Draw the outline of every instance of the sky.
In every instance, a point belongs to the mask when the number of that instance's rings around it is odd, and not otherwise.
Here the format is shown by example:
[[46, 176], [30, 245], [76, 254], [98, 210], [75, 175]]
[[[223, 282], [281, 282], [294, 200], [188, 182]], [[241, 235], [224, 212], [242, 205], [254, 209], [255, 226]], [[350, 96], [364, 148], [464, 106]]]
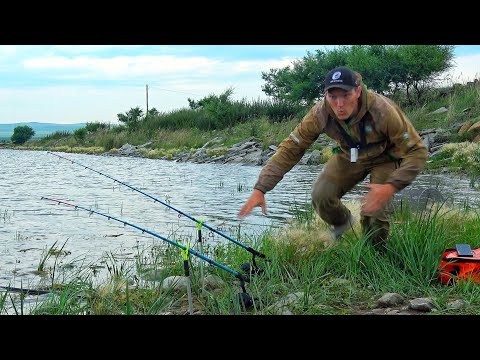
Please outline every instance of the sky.
[[[219, 95], [229, 88], [233, 89], [232, 99], [249, 101], [268, 98], [260, 88], [266, 83], [261, 77], [262, 72], [291, 65], [294, 60], [301, 60], [309, 52], [314, 53], [316, 49], [328, 50], [336, 46], [316, 45], [0, 45], [0, 124], [27, 122], [39, 122], [65, 124], [96, 122], [118, 124], [118, 115], [138, 106], [145, 112], [148, 98], [148, 109], [156, 108], [160, 113], [188, 107], [188, 98], [197, 101], [211, 94]], [[480, 45], [458, 45], [455, 49], [454, 68], [450, 75], [456, 82], [472, 81], [480, 76]]]

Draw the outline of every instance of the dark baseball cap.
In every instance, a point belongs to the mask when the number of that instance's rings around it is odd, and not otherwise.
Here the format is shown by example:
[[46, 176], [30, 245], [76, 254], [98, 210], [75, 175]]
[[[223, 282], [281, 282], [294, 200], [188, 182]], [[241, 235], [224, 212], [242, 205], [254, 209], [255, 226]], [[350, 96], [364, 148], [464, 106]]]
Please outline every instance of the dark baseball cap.
[[340, 88], [346, 90], [350, 90], [360, 85], [360, 80], [357, 78], [356, 73], [347, 67], [341, 66], [333, 69], [328, 72], [325, 78], [325, 90], [332, 88]]

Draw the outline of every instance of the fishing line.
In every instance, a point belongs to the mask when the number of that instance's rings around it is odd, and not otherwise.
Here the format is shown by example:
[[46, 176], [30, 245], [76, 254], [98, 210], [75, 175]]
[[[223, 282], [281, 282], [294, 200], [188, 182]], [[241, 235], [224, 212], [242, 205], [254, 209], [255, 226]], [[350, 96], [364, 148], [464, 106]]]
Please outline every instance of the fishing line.
[[106, 177], [135, 191], [171, 209], [197, 223], [211, 231], [217, 234], [241, 247], [252, 254], [252, 262], [253, 266], [244, 263], [245, 267], [251, 268], [253, 273], [256, 273], [262, 271], [256, 264], [255, 257], [257, 256], [266, 260], [267, 262], [266, 256], [253, 248], [242, 243], [219, 231], [211, 227], [204, 222], [199, 220], [154, 197], [126, 183], [116, 179], [106, 174], [75, 161], [54, 153], [47, 150], [47, 153], [58, 157], [65, 160], [83, 167], [96, 173]]

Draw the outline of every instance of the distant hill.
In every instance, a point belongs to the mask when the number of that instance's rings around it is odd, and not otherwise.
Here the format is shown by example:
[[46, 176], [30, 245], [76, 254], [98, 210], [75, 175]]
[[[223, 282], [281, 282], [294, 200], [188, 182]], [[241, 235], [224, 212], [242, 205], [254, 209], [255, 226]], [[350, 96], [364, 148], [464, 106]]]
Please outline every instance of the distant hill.
[[41, 138], [58, 131], [65, 131], [72, 132], [79, 128], [84, 127], [87, 123], [63, 124], [48, 123], [32, 122], [25, 122], [27, 123], [22, 123], [0, 124], [0, 140], [9, 140], [13, 134], [15, 127], [20, 126], [28, 126], [32, 128], [35, 132], [33, 139]]

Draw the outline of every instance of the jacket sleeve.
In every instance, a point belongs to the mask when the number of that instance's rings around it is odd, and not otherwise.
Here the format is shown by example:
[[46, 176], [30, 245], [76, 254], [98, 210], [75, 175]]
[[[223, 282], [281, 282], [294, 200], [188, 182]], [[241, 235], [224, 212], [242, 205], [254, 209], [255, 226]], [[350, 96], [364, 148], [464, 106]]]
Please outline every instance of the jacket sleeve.
[[399, 191], [409, 185], [423, 169], [428, 158], [428, 151], [418, 133], [405, 115], [396, 104], [391, 103], [392, 107], [385, 122], [386, 126], [386, 132], [390, 141], [391, 146], [389, 152], [394, 157], [401, 160], [400, 165], [389, 177], [386, 182], [391, 184]]
[[316, 110], [322, 104], [318, 104], [312, 107], [302, 120], [291, 133], [287, 138], [282, 141], [277, 150], [264, 167], [260, 173], [254, 188], [259, 190], [265, 193], [273, 189], [286, 173], [292, 169], [302, 158], [306, 150], [318, 137], [322, 131], [318, 117], [319, 111]]

